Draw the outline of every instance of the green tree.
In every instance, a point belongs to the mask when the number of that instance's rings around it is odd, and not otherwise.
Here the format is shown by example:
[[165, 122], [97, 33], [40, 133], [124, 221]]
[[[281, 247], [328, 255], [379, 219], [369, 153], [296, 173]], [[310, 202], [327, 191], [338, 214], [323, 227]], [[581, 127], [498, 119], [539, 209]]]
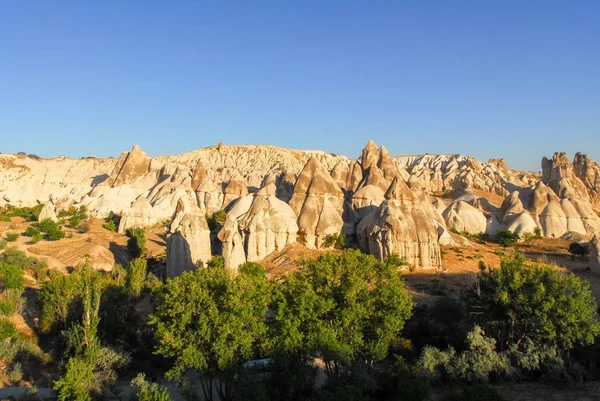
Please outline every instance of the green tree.
[[167, 377], [172, 379], [177, 378], [188, 368], [196, 370], [201, 377], [201, 382], [205, 399], [213, 401], [213, 386], [216, 387], [220, 399], [226, 401], [232, 398], [234, 373], [244, 361], [252, 357], [256, 352], [267, 331], [266, 316], [269, 300], [269, 285], [263, 268], [255, 264], [245, 264], [240, 267], [238, 274], [234, 279], [225, 269], [216, 267], [187, 272], [171, 280], [156, 290], [155, 295], [156, 313], [150, 317], [150, 324], [154, 326], [158, 344], [156, 352], [175, 361], [171, 370], [167, 373]]
[[146, 242], [145, 233], [143, 228], [138, 227], [136, 228], [128, 228], [126, 231], [126, 236], [128, 237], [127, 246], [130, 253], [134, 258], [138, 258], [147, 252], [145, 246]]
[[585, 246], [584, 245], [577, 242], [573, 242], [569, 245], [568, 252], [572, 254], [572, 259], [574, 260], [576, 256], [580, 256], [582, 257], [588, 254], [589, 253], [589, 249]]
[[147, 266], [147, 260], [142, 258], [136, 258], [131, 261], [127, 270], [125, 281], [125, 287], [128, 293], [134, 297], [139, 296], [141, 292], [145, 285]]
[[0, 285], [5, 291], [10, 289], [23, 290], [24, 282], [24, 274], [22, 269], [16, 266], [8, 264], [0, 264]]
[[94, 373], [93, 367], [86, 358], [80, 357], [74, 357], [69, 359], [66, 368], [65, 374], [59, 380], [55, 382], [54, 388], [57, 392], [57, 399], [61, 401], [88, 401], [92, 400], [91, 393], [98, 390], [97, 383]]
[[465, 294], [465, 300], [475, 321], [483, 327], [487, 333], [496, 339], [500, 349], [506, 349], [512, 344], [518, 344], [527, 338], [539, 345], [544, 344], [555, 345], [562, 349], [569, 349], [577, 345], [591, 344], [600, 332], [600, 325], [596, 317], [597, 306], [588, 282], [571, 274], [563, 274], [553, 267], [535, 263], [527, 263], [524, 255], [514, 253], [501, 261], [501, 267], [497, 269], [488, 269], [479, 273], [471, 290]]
[[317, 353], [323, 357], [329, 377], [338, 376], [354, 361], [365, 361], [369, 364], [386, 357], [391, 343], [403, 328], [406, 320], [410, 317], [413, 303], [397, 270], [371, 256], [355, 250], [346, 250], [340, 254], [329, 253], [311, 261], [306, 261], [300, 271], [287, 276], [279, 289], [275, 305], [276, 313], [273, 319], [274, 347], [288, 352]]
[[169, 394], [166, 388], [160, 386], [156, 383], [149, 383], [145, 378], [145, 374], [139, 373], [131, 382], [131, 386], [134, 390], [134, 394], [133, 401], [171, 401], [172, 399]]
[[511, 230], [502, 229], [498, 229], [496, 233], [498, 243], [503, 247], [506, 248], [506, 247], [510, 247], [517, 243], [519, 239], [519, 235], [510, 231]]
[[38, 293], [37, 298], [40, 308], [40, 327], [41, 331], [47, 333], [56, 329], [66, 329], [70, 324], [73, 319], [73, 305], [80, 294], [79, 277], [79, 271], [77, 269], [69, 275], [65, 275], [58, 273], [52, 274], [50, 279]]

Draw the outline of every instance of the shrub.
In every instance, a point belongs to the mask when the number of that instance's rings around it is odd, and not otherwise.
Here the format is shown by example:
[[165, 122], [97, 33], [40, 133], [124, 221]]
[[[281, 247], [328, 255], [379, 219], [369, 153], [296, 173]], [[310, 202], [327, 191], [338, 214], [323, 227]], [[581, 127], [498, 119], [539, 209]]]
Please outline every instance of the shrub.
[[542, 231], [540, 227], [536, 227], [534, 230], [535, 239], [541, 239], [543, 235]]
[[145, 375], [143, 373], [139, 373], [131, 382], [131, 386], [134, 392], [132, 399], [135, 401], [170, 401], [171, 398], [166, 388], [161, 386], [156, 383], [150, 383], [145, 379]]
[[324, 243], [325, 247], [333, 247], [336, 249], [343, 249], [345, 246], [345, 235], [343, 234], [329, 234], [325, 239]]
[[597, 305], [588, 282], [571, 273], [563, 274], [553, 267], [534, 263], [527, 264], [524, 256], [515, 252], [508, 257], [502, 258], [500, 269], [489, 269], [478, 274], [472, 289], [464, 294], [464, 299], [476, 321], [489, 333], [494, 335], [500, 349], [506, 349], [512, 344], [520, 342], [527, 337], [537, 345], [556, 345], [562, 350], [593, 343], [594, 339], [600, 332], [600, 324], [596, 318]]
[[17, 233], [7, 233], [6, 236], [6, 241], [9, 242], [14, 242], [19, 238], [19, 234]]
[[588, 254], [589, 252], [588, 248], [585, 246], [577, 242], [572, 242], [569, 246], [568, 250], [572, 255], [573, 260], [576, 256], [580, 256], [582, 257]]
[[85, 222], [80, 223], [77, 228], [79, 233], [86, 233], [90, 231], [90, 225], [89, 223], [84, 221]]
[[135, 297], [139, 296], [141, 292], [144, 287], [146, 278], [147, 262], [144, 258], [136, 258], [131, 261], [127, 270], [125, 281], [125, 287], [130, 295]]
[[226, 211], [222, 209], [216, 212], [211, 216], [207, 213], [205, 215], [206, 220], [210, 230], [213, 231], [220, 226], [222, 226], [226, 219], [227, 215]]
[[519, 235], [514, 233], [509, 230], [503, 229], [498, 229], [496, 233], [497, 237], [497, 242], [504, 248], [512, 246], [517, 243], [519, 239]]
[[53, 241], [61, 239], [65, 237], [65, 233], [61, 229], [59, 223], [55, 222], [50, 219], [45, 219], [39, 222], [38, 226], [41, 232], [45, 233], [48, 239]]
[[40, 234], [40, 232], [37, 228], [33, 226], [29, 226], [23, 233], [23, 235], [30, 237], [32, 237], [35, 235]]
[[127, 247], [130, 253], [133, 257], [137, 258], [141, 256], [147, 252], [145, 247], [146, 241], [144, 229], [138, 227], [136, 228], [129, 228], [125, 231], [128, 238]]
[[14, 338], [17, 334], [17, 330], [14, 324], [6, 320], [2, 319], [1, 321], [0, 319], [0, 341], [5, 341], [3, 340]]
[[43, 240], [43, 235], [40, 233], [39, 233], [32, 236], [30, 242], [32, 244], [38, 243], [39, 241]]
[[81, 220], [80, 216], [76, 215], [74, 215], [70, 217], [69, 221], [69, 225], [73, 228], [75, 228], [80, 224]]
[[8, 247], [0, 256], [0, 264], [8, 264], [13, 265], [23, 270], [31, 269], [32, 270], [36, 270], [47, 267], [47, 263], [46, 259], [41, 258], [29, 257], [23, 252], [13, 247]]
[[18, 289], [22, 290], [24, 285], [23, 270], [16, 266], [8, 264], [0, 264], [0, 273], [1, 287], [4, 289]]
[[24, 300], [21, 296], [22, 294], [22, 289], [6, 289], [0, 298], [0, 316], [10, 316], [14, 314], [20, 314], [23, 308]]
[[7, 243], [8, 242], [2, 239], [0, 239], [0, 250], [2, 250], [6, 248]]
[[22, 380], [23, 376], [23, 372], [22, 368], [21, 363], [17, 362], [13, 364], [13, 365], [9, 370], [7, 377], [11, 383], [17, 384]]
[[103, 224], [103, 228], [109, 231], [116, 232], [117, 230], [114, 220], [110, 219]]
[[402, 358], [396, 356], [397, 360], [389, 372], [378, 375], [377, 379], [378, 383], [378, 399], [394, 399], [406, 401], [424, 401], [429, 399], [430, 391], [429, 379], [421, 373], [420, 369], [415, 366], [408, 365]]

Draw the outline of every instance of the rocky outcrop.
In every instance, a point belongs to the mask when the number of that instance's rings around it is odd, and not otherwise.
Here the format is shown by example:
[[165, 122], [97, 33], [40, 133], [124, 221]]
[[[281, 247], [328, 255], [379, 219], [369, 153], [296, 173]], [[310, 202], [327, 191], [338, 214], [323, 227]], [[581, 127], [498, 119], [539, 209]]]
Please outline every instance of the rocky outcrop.
[[223, 244], [223, 255], [226, 267], [235, 270], [241, 264], [247, 261], [257, 261], [261, 260], [273, 252], [282, 250], [286, 245], [296, 242], [296, 236], [298, 231], [297, 218], [290, 206], [276, 197], [276, 186], [272, 183], [260, 189], [254, 194], [247, 195], [239, 199], [228, 213], [225, 223], [218, 235]]
[[386, 200], [372, 213], [362, 219], [357, 228], [357, 234], [361, 249], [372, 254], [382, 260], [386, 259], [390, 254], [396, 254], [405, 259], [407, 263], [418, 268], [432, 269], [441, 267], [441, 255], [438, 240], [439, 236], [434, 217], [431, 213], [429, 207], [434, 208], [431, 204], [427, 205], [411, 190], [401, 177], [396, 177], [385, 194]]
[[196, 212], [188, 211], [181, 204], [177, 207], [181, 208], [174, 217], [167, 240], [167, 254], [166, 267], [167, 277], [174, 277], [179, 275], [186, 271], [193, 270], [211, 259], [211, 244], [210, 231], [204, 216]]
[[58, 220], [56, 212], [56, 208], [54, 204], [50, 201], [51, 202], [46, 203], [42, 209], [38, 217], [38, 221], [43, 221], [41, 220], [49, 219], [55, 222], [59, 221]]
[[[581, 234], [592, 234], [600, 232], [600, 219], [592, 210], [589, 202], [578, 198], [561, 198], [550, 188], [540, 181], [533, 189], [526, 189], [514, 192], [503, 201], [499, 218], [502, 228], [521, 234], [525, 232], [534, 232], [535, 228], [540, 228], [544, 236], [553, 237], [561, 237], [570, 232]], [[492, 235], [496, 233], [487, 231]]]
[[248, 190], [245, 179], [240, 175], [242, 174], [236, 173], [229, 182], [225, 188], [223, 192], [224, 193], [223, 208], [227, 210], [232, 204], [236, 200], [248, 194]]
[[485, 215], [478, 209], [464, 201], [454, 201], [444, 210], [443, 214], [447, 228], [460, 233], [475, 234], [483, 233], [486, 231], [487, 219]]
[[589, 201], [589, 196], [585, 184], [575, 175], [572, 163], [570, 162], [566, 153], [562, 152], [558, 152], [554, 154], [552, 160], [544, 157], [542, 161], [542, 181], [556, 193], [560, 198], [580, 198]]
[[590, 242], [590, 268], [594, 271], [600, 271], [600, 242], [597, 235], [596, 234]]
[[150, 226], [157, 223], [157, 219], [152, 206], [146, 197], [142, 196], [139, 196], [128, 209], [123, 212], [118, 228], [118, 232], [122, 234], [129, 228], [142, 227]]
[[573, 171], [576, 177], [577, 176], [587, 189], [591, 204], [596, 211], [600, 211], [600, 166], [593, 160], [586, 155], [578, 152], [575, 156], [573, 163]]
[[344, 194], [332, 177], [316, 158], [311, 158], [302, 170], [298, 177], [294, 187], [294, 193], [289, 204], [294, 212], [299, 217], [297, 222], [302, 241], [310, 248], [321, 248], [328, 235], [343, 233], [353, 233], [352, 222], [347, 222], [349, 227], [345, 227], [342, 217], [345, 205]]
[[135, 145], [130, 152], [123, 152], [117, 162], [109, 177], [105, 182], [108, 185], [113, 187], [131, 183], [138, 178], [145, 176], [149, 172], [151, 159], [138, 145]]

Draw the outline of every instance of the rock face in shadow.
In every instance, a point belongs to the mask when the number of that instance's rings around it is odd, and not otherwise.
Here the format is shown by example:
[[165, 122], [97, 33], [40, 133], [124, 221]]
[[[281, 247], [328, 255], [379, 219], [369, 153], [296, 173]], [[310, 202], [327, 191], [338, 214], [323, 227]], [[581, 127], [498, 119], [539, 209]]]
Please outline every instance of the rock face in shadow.
[[218, 236], [223, 244], [223, 255], [226, 268], [235, 270], [246, 261], [258, 261], [263, 259], [271, 253], [282, 250], [286, 245], [296, 242], [296, 236], [298, 231], [297, 218], [290, 206], [276, 197], [276, 184], [270, 183], [252, 195], [247, 195], [239, 199], [228, 213], [226, 220]]
[[[345, 201], [343, 192], [332, 177], [317, 159], [313, 157], [306, 164], [299, 175], [294, 187], [294, 192], [289, 204], [294, 212], [298, 217], [297, 223], [299, 232], [308, 248], [322, 248], [327, 236], [344, 232], [344, 221], [342, 217]], [[353, 228], [348, 227], [347, 231], [353, 232]]]
[[441, 256], [435, 219], [429, 207], [433, 208], [432, 204], [427, 205], [412, 191], [401, 177], [396, 176], [385, 194], [385, 199], [376, 211], [363, 218], [357, 229], [357, 234], [361, 250], [372, 254], [381, 260], [385, 260], [390, 254], [396, 254], [405, 259], [408, 264], [418, 268], [431, 269], [441, 268]]
[[590, 242], [590, 267], [592, 271], [600, 271], [600, 242], [597, 235], [596, 234]]
[[173, 220], [167, 240], [167, 277], [174, 277], [179, 275], [186, 271], [193, 270], [211, 259], [211, 245], [210, 232], [205, 217], [197, 213], [187, 212], [183, 210], [178, 211]]

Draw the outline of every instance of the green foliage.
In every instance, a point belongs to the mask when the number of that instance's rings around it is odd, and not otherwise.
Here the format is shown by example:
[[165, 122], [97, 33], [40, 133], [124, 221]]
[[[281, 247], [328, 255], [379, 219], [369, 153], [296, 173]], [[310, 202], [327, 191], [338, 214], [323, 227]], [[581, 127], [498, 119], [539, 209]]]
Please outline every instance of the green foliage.
[[327, 253], [316, 260], [304, 262], [303, 269], [287, 276], [277, 293], [273, 326], [274, 334], [274, 348], [287, 352], [317, 353], [324, 359], [328, 375], [337, 376], [354, 361], [376, 361], [385, 357], [391, 343], [402, 329], [406, 320], [410, 317], [413, 303], [405, 288], [398, 271], [372, 257], [355, 250], [346, 250], [340, 254]]
[[385, 263], [390, 267], [396, 269], [400, 269], [405, 266], [407, 265], [407, 263], [405, 259], [400, 257], [398, 254], [392, 253], [386, 258]]
[[17, 335], [17, 331], [16, 327], [12, 323], [7, 320], [3, 319], [0, 319], [0, 341], [5, 341], [6, 339], [10, 339], [16, 336]]
[[569, 246], [568, 250], [573, 256], [573, 257], [577, 256], [581, 256], [582, 257], [588, 254], [589, 253], [589, 249], [585, 246], [584, 245], [577, 242], [572, 242]]
[[[155, 295], [156, 313], [150, 317], [149, 323], [155, 328], [155, 334], [159, 344], [156, 348], [157, 353], [175, 361], [174, 366], [167, 374], [167, 378], [177, 378], [188, 368], [196, 370], [205, 382], [205, 389], [212, 389], [214, 376], [219, 378], [214, 384], [222, 400], [230, 399], [232, 390], [230, 385], [236, 368], [243, 362], [251, 358], [267, 332], [267, 326], [265, 321], [269, 300], [269, 287], [264, 269], [260, 275], [255, 264], [247, 264], [240, 267], [238, 274], [234, 279], [227, 270], [216, 268], [199, 269], [168, 280], [166, 284], [157, 288]], [[206, 399], [212, 400], [212, 394], [205, 394]]]
[[116, 224], [115, 223], [113, 219], [109, 219], [103, 224], [103, 228], [107, 230], [112, 232], [116, 232], [117, 230]]
[[47, 261], [43, 258], [27, 257], [25, 253], [13, 247], [10, 247], [0, 254], [0, 264], [8, 264], [13, 265], [23, 270], [29, 270], [36, 271], [47, 267]]
[[54, 388], [57, 392], [57, 399], [60, 401], [92, 401], [91, 392], [99, 390], [94, 372], [93, 367], [86, 358], [80, 357], [74, 357], [69, 359], [66, 368], [66, 372], [59, 380], [54, 383]]
[[11, 217], [21, 217], [28, 221], [37, 221], [40, 213], [44, 206], [43, 204], [39, 204], [32, 208], [30, 207], [26, 207], [16, 208], [11, 205], [7, 205], [3, 208], [0, 208], [0, 216], [7, 219], [5, 220], [9, 222]]
[[0, 239], [0, 250], [1, 250], [5, 249], [7, 245], [7, 241], [3, 239]]
[[0, 316], [10, 316], [14, 314], [20, 314], [22, 311], [24, 300], [22, 297], [23, 289], [19, 288], [17, 289], [8, 289], [4, 291], [0, 296]]
[[207, 213], [205, 215], [206, 220], [210, 230], [213, 231], [217, 229], [218, 227], [223, 225], [226, 219], [227, 215], [226, 211], [222, 209], [220, 209], [211, 216]]
[[535, 239], [540, 239], [544, 236], [543, 235], [542, 231], [540, 227], [536, 227], [534, 230]]
[[430, 391], [429, 377], [425, 376], [419, 368], [408, 364], [400, 357], [396, 357], [396, 362], [392, 367], [389, 372], [380, 373], [377, 378], [378, 395], [377, 399], [392, 399], [406, 401], [424, 401], [429, 399]]
[[140, 258], [136, 258], [131, 261], [125, 277], [125, 287], [128, 293], [134, 297], [138, 297], [145, 285], [146, 277], [147, 263], [146, 259]]
[[346, 238], [345, 240], [345, 235], [340, 233], [341, 234], [331, 234], [326, 237], [324, 243], [325, 247], [329, 248], [333, 247], [336, 249], [340, 249], [340, 250], [344, 248], [346, 244], [345, 245]]
[[64, 238], [65, 234], [60, 227], [59, 223], [55, 222], [48, 218], [38, 223], [37, 227], [39, 228], [41, 232], [45, 233], [47, 239], [54, 241]]
[[81, 222], [81, 218], [77, 215], [72, 215], [69, 220], [69, 224], [72, 228], [76, 228], [80, 223]]
[[24, 284], [24, 274], [22, 269], [17, 266], [4, 263], [5, 264], [0, 264], [0, 284], [1, 288], [5, 290], [10, 289], [14, 289], [22, 291]]
[[224, 260], [223, 256], [219, 255], [214, 255], [207, 264], [207, 267], [212, 268], [217, 268], [224, 269]]
[[475, 326], [473, 330], [467, 334], [466, 344], [468, 349], [460, 353], [456, 353], [453, 347], [443, 351], [431, 346], [425, 346], [420, 359], [420, 365], [436, 379], [448, 379], [467, 383], [480, 382], [487, 382], [492, 374], [500, 378], [512, 374], [510, 360], [506, 354], [496, 352], [495, 348], [496, 340], [486, 337], [479, 326]]
[[528, 338], [536, 344], [556, 345], [561, 349], [569, 349], [577, 345], [591, 344], [600, 332], [600, 325], [596, 318], [597, 304], [590, 290], [589, 283], [571, 274], [562, 274], [554, 268], [539, 264], [526, 264], [525, 256], [515, 253], [501, 260], [501, 268], [479, 272], [472, 290], [465, 294], [465, 299], [475, 320], [498, 341], [498, 346], [502, 349], [506, 349], [512, 344], [519, 343]]
[[515, 244], [519, 241], [519, 235], [510, 231], [511, 230], [502, 229], [498, 229], [496, 233], [497, 238], [497, 242], [504, 248], [513, 246]]
[[30, 243], [33, 244], [34, 244], [43, 240], [43, 235], [40, 233], [36, 234], [34, 234], [31, 238]]
[[50, 279], [38, 293], [37, 298], [40, 308], [40, 318], [39, 322], [41, 331], [45, 333], [69, 327], [74, 318], [74, 314], [73, 307], [79, 297], [81, 292], [80, 281], [80, 271], [78, 269], [69, 275], [65, 275], [58, 273], [53, 274]]
[[35, 227], [31, 225], [23, 232], [23, 235], [30, 237], [41, 234], [40, 233], [40, 231]]
[[145, 375], [143, 373], [139, 373], [131, 382], [131, 386], [134, 392], [134, 397], [132, 397], [132, 401], [168, 401], [172, 400], [166, 388], [161, 386], [156, 383], [150, 383], [145, 379]]
[[138, 258], [145, 254], [147, 250], [145, 246], [146, 242], [145, 233], [143, 228], [138, 227], [136, 228], [128, 228], [126, 231], [126, 236], [128, 237], [127, 246], [130, 253], [134, 258]]
[[6, 241], [9, 242], [14, 242], [19, 238], [19, 234], [17, 233], [6, 233]]

